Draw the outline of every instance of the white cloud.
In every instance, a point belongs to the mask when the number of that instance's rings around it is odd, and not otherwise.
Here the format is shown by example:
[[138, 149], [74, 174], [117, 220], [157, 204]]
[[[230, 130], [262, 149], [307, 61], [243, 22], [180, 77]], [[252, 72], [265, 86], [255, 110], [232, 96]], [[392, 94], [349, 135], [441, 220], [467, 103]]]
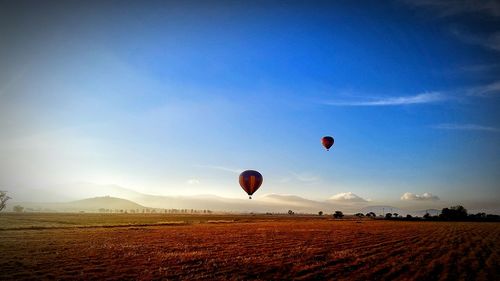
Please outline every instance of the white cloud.
[[455, 130], [474, 131], [482, 131], [499, 132], [500, 130], [500, 129], [495, 127], [485, 126], [474, 124], [457, 124], [443, 123], [445, 124], [440, 124], [432, 126], [432, 128], [438, 129], [449, 130]]
[[439, 197], [427, 192], [420, 195], [408, 192], [406, 192], [401, 196], [401, 200], [410, 201], [435, 201], [439, 200]]
[[187, 184], [191, 185], [195, 185], [200, 184], [200, 181], [197, 179], [189, 179], [187, 182]]
[[333, 201], [348, 202], [366, 202], [368, 201], [351, 192], [343, 192], [345, 193], [340, 193], [333, 196], [328, 199], [329, 200]]
[[402, 105], [423, 104], [440, 102], [449, 98], [443, 94], [439, 92], [426, 92], [411, 96], [388, 97], [386, 98], [370, 98], [365, 100], [359, 101], [329, 101], [323, 103], [325, 104], [335, 106], [393, 106]]

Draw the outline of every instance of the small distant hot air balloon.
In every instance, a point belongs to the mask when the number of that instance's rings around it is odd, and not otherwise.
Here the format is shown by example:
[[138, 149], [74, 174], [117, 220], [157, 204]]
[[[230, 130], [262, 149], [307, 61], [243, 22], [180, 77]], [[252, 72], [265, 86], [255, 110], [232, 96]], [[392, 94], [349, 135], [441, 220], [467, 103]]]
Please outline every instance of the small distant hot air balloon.
[[322, 145], [326, 148], [327, 152], [331, 148], [334, 143], [334, 138], [330, 136], [324, 136], [321, 140]]
[[249, 195], [249, 199], [251, 199], [254, 192], [258, 190], [261, 185], [263, 181], [263, 177], [262, 176], [259, 172], [252, 170], [247, 170], [243, 172], [242, 172], [239, 177], [239, 183], [240, 185], [243, 189]]

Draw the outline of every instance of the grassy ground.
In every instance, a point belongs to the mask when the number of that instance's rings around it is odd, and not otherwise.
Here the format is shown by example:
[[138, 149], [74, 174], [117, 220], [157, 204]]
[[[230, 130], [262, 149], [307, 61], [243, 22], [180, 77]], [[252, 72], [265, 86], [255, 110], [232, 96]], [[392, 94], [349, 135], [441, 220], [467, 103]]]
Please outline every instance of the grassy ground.
[[[0, 280], [47, 279], [98, 280], [108, 279], [113, 280], [178, 280], [248, 280], [290, 279], [303, 280], [385, 280], [394, 279], [417, 280], [500, 280], [499, 264], [500, 244], [500, 223], [407, 222], [364, 220], [337, 220], [316, 217], [199, 215], [195, 216], [170, 215], [90, 214], [27, 214], [6, 216], [2, 213], [0, 236]], [[181, 225], [153, 225], [164, 222], [181, 222]], [[31, 229], [33, 221], [40, 221], [37, 229]], [[105, 225], [121, 225], [121, 227], [101, 227]], [[122, 226], [131, 223], [135, 226]]]

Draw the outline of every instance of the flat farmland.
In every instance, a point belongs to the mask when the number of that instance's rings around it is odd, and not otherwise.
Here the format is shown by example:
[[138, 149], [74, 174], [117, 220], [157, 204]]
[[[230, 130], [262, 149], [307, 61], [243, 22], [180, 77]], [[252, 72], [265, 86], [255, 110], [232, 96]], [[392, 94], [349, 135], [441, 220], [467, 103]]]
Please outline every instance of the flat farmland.
[[0, 280], [64, 279], [69, 280], [203, 280], [370, 280], [500, 280], [500, 223], [447, 222], [406, 222], [375, 220], [334, 220], [326, 217], [250, 216], [211, 215], [203, 216], [62, 214], [1, 214], [0, 222]]

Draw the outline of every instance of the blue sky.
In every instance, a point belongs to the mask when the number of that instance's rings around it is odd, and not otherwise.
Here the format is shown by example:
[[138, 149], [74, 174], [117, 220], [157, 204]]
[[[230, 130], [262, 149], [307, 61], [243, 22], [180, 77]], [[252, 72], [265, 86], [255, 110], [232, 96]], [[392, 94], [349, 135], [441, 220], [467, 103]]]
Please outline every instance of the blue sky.
[[[439, 197], [440, 202], [497, 202], [500, 198], [500, 130], [499, 119], [500, 101], [500, 7], [497, 2], [391, 1], [376, 4], [372, 1], [211, 1], [147, 2], [131, 1], [16, 2], [6, 1], [0, 3], [0, 62], [0, 185], [5, 189], [46, 186], [82, 181], [103, 184], [116, 184], [147, 193], [184, 195], [209, 194], [230, 197], [245, 197], [237, 182], [238, 170], [257, 169], [264, 175], [264, 184], [258, 193], [292, 194], [318, 200], [346, 191], [379, 202], [400, 202], [404, 193], [413, 193], [406, 200], [428, 201], [420, 195], [427, 192]], [[319, 142], [323, 135], [334, 135], [336, 142], [331, 152], [324, 151]]]

